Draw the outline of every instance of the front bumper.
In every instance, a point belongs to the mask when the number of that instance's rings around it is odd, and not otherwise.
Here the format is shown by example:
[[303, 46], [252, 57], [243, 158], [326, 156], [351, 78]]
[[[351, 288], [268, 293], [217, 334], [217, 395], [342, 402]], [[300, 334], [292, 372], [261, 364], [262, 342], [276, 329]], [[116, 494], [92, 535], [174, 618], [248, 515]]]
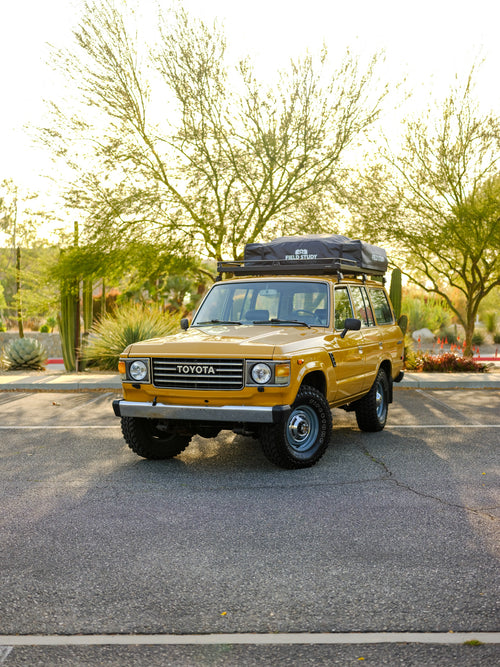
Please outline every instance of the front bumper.
[[113, 400], [113, 409], [116, 416], [162, 419], [181, 421], [196, 421], [220, 423], [277, 423], [289, 414], [291, 409], [289, 405], [279, 405], [270, 407], [264, 406], [196, 406], [177, 405], [148, 402], [138, 402], [122, 400]]

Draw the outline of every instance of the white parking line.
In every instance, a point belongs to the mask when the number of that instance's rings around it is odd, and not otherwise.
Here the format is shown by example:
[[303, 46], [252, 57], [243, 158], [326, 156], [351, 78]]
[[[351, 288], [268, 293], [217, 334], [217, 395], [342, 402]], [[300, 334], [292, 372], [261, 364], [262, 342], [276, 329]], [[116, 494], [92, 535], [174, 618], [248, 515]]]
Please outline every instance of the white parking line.
[[83, 424], [77, 425], [72, 424], [64, 425], [22, 425], [0, 426], [0, 430], [57, 430], [80, 429], [100, 429], [98, 430], [120, 428], [120, 424], [106, 425], [87, 425]]
[[[6, 425], [0, 426], [0, 430], [56, 430], [79, 429], [113, 429], [120, 428], [120, 423], [112, 425], [87, 425], [83, 424], [53, 425]], [[500, 428], [500, 424], [417, 424], [413, 425], [389, 424], [384, 429], [394, 429], [435, 429], [439, 428], [444, 429], [465, 429]]]
[[269, 634], [247, 633], [165, 635], [136, 635], [132, 634], [102, 635], [0, 635], [0, 645], [12, 647], [17, 646], [81, 646], [114, 645], [204, 645], [227, 644], [264, 645], [277, 644], [338, 644], [416, 643], [421, 644], [463, 644], [467, 642], [480, 642], [484, 644], [500, 644], [500, 632], [424, 632], [310, 633], [304, 633], [273, 633]]

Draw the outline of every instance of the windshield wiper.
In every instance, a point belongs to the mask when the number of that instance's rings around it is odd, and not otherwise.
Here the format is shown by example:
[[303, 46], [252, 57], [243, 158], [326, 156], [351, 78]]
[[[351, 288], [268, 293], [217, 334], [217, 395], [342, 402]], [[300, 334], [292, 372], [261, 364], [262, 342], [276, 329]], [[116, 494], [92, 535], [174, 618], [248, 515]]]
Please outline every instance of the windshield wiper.
[[305, 326], [311, 329], [310, 325], [303, 321], [293, 320], [284, 320], [275, 318], [271, 318], [270, 320], [257, 321], [253, 321], [253, 324], [257, 325], [272, 324], [287, 324], [301, 326]]
[[226, 321], [215, 319], [211, 319], [213, 320], [196, 323], [195, 327], [196, 326], [200, 326], [213, 324], [234, 325], [241, 325], [241, 321]]

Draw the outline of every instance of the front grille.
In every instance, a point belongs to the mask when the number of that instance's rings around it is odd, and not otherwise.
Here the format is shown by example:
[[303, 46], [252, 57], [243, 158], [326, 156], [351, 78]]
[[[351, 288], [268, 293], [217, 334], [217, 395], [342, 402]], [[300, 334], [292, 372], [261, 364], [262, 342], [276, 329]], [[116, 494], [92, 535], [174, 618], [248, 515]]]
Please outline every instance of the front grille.
[[214, 359], [156, 358], [153, 362], [153, 385], [160, 388], [191, 389], [218, 390], [237, 390], [243, 388], [243, 374], [244, 364], [243, 360]]

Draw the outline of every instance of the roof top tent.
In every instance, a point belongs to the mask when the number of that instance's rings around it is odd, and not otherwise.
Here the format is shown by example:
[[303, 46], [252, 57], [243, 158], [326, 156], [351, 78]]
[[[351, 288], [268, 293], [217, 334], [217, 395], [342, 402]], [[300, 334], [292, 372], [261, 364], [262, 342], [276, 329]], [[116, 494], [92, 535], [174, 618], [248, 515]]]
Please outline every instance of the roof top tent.
[[386, 250], [359, 240], [353, 240], [341, 235], [318, 234], [318, 235], [283, 237], [277, 238], [268, 243], [252, 243], [245, 246], [244, 259], [219, 262], [217, 268], [219, 273], [232, 273], [236, 275], [337, 275], [341, 280], [342, 274], [357, 275], [383, 276], [387, 270], [388, 263]]

